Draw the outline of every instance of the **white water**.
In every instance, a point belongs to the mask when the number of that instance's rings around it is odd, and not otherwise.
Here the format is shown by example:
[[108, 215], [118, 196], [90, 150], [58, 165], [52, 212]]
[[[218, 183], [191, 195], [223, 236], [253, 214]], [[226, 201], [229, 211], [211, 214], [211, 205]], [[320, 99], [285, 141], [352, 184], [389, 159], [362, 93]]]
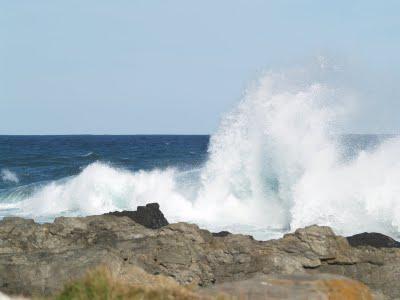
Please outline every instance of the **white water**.
[[19, 179], [17, 175], [13, 172], [7, 169], [2, 169], [1, 172], [1, 179], [5, 182], [18, 183], [19, 181]]
[[340, 234], [350, 234], [365, 231], [377, 231], [398, 237], [400, 230], [400, 160], [400, 140], [396, 138], [387, 140], [371, 152], [360, 152], [353, 160], [344, 160], [331, 134], [344, 109], [334, 90], [320, 84], [301, 85], [291, 84], [279, 75], [268, 75], [261, 79], [258, 85], [249, 90], [244, 98], [233, 111], [224, 117], [218, 131], [212, 136], [207, 163], [200, 172], [200, 180], [184, 176], [173, 169], [133, 172], [113, 168], [103, 163], [94, 163], [85, 168], [78, 176], [50, 184], [38, 190], [31, 196], [15, 204], [21, 214], [37, 217], [53, 216], [62, 214], [77, 215], [97, 214], [119, 209], [132, 209], [149, 202], [158, 202], [169, 220], [193, 221], [214, 230], [223, 229], [254, 234], [259, 238], [267, 238], [288, 230], [312, 224], [330, 225]]

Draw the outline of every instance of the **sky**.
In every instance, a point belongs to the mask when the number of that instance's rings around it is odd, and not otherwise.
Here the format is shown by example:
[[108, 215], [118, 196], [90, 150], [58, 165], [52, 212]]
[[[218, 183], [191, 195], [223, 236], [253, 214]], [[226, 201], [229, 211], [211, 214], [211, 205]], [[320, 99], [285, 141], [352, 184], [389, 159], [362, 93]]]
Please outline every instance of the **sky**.
[[[298, 68], [312, 68], [323, 61], [331, 64], [335, 83], [356, 92], [360, 100], [358, 111], [344, 131], [359, 133], [391, 133], [400, 131], [400, 1], [355, 1], [217, 0], [190, 1], [186, 0], [84, 0], [0, 0], [0, 134], [207, 134], [215, 131], [223, 113], [232, 108], [241, 98], [246, 87], [265, 71]], [[315, 72], [317, 82], [319, 73]]]

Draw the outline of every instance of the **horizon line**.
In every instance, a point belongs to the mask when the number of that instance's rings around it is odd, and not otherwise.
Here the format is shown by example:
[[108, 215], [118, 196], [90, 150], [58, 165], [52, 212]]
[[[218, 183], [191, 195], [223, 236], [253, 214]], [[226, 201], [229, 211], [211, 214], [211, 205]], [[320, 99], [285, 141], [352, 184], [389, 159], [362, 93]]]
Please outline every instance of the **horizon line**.
[[[55, 134], [51, 133], [47, 134], [6, 134], [0, 133], [0, 136], [210, 136], [214, 134], [210, 133], [192, 133], [194, 134], [186, 133], [134, 133], [130, 134], [110, 133], [71, 133]], [[400, 132], [393, 132], [377, 133], [373, 132], [369, 133], [364, 132], [351, 132], [349, 133], [344, 132], [340, 133], [336, 133], [331, 135], [400, 135]]]

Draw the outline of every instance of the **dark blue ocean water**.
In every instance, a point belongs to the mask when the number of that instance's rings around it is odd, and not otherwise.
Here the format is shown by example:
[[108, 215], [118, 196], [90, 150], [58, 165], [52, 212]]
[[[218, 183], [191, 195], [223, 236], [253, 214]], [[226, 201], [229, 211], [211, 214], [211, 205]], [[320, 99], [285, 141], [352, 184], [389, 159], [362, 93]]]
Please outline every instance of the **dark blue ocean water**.
[[[0, 195], [8, 189], [31, 184], [55, 180], [79, 174], [84, 167], [96, 161], [101, 161], [116, 167], [119, 167], [133, 171], [142, 170], [149, 170], [157, 168], [163, 169], [172, 166], [182, 169], [192, 168], [203, 164], [206, 159], [209, 140], [209, 136], [189, 135], [182, 135], [178, 136], [164, 135], [106, 136], [84, 135], [80, 136], [0, 136], [0, 170], [2, 174], [0, 182]], [[10, 172], [16, 176], [15, 180], [6, 175]]]

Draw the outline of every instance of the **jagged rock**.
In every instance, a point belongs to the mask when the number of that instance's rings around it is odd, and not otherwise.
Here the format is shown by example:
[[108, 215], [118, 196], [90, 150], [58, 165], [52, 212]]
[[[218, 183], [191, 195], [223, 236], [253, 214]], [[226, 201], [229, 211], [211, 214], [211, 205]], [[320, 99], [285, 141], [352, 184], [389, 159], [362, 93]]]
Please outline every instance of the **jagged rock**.
[[312, 226], [300, 229], [277, 240], [257, 241], [246, 235], [232, 234], [217, 237], [193, 224], [181, 223], [171, 224], [158, 229], [148, 229], [129, 218], [110, 215], [73, 218], [57, 218], [53, 223], [39, 224], [31, 220], [19, 218], [4, 218], [0, 223], [0, 291], [11, 294], [40, 295], [49, 295], [61, 289], [64, 282], [83, 275], [87, 270], [99, 265], [106, 265], [117, 274], [126, 272], [133, 266], [140, 267], [150, 274], [160, 274], [174, 278], [178, 283], [205, 286], [238, 280], [245, 280], [261, 274], [271, 275], [300, 273], [307, 274], [333, 273], [361, 281], [376, 292], [381, 292], [390, 298], [394, 298], [400, 295], [400, 287], [397, 283], [400, 272], [400, 249], [392, 248], [352, 247], [345, 237], [338, 236], [328, 227]]
[[108, 213], [105, 215], [124, 216], [129, 217], [134, 221], [148, 228], [155, 229], [160, 228], [169, 224], [161, 211], [160, 211], [158, 203], [151, 203], [144, 206], [138, 206], [136, 211], [117, 211]]
[[215, 237], [225, 237], [231, 234], [230, 232], [226, 231], [219, 231], [221, 232], [213, 233], [211, 234]]
[[397, 241], [388, 236], [378, 233], [368, 233], [364, 232], [366, 233], [357, 234], [349, 237], [347, 237], [347, 239], [350, 245], [355, 247], [360, 246], [371, 246], [377, 248], [400, 248], [400, 242]]

